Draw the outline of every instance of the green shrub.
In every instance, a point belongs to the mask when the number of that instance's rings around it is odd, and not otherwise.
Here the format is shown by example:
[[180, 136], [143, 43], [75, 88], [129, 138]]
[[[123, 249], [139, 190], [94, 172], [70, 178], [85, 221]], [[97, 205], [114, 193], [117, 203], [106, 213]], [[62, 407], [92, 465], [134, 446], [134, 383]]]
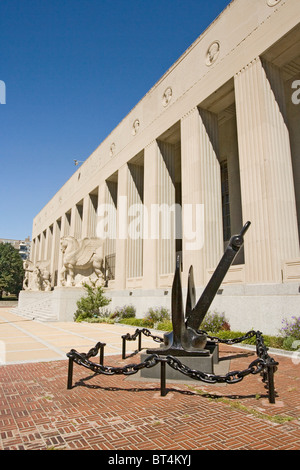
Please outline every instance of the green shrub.
[[265, 346], [273, 348], [282, 349], [283, 347], [283, 338], [279, 336], [275, 336], [265, 335], [263, 333], [263, 337]]
[[119, 321], [122, 319], [130, 318], [134, 318], [136, 315], [136, 310], [134, 306], [130, 305], [122, 307], [117, 307], [114, 311], [110, 316], [111, 319], [116, 319], [114, 320]]
[[158, 307], [156, 308], [150, 308], [145, 316], [145, 321], [146, 319], [150, 323], [153, 328], [156, 323], [164, 322], [170, 320], [170, 314], [169, 310], [163, 307]]
[[88, 294], [77, 301], [77, 309], [74, 315], [74, 321], [79, 322], [84, 321], [88, 319], [100, 317], [100, 308], [108, 305], [112, 301], [104, 296], [104, 288], [100, 286], [96, 286], [96, 282], [92, 281], [91, 280], [91, 284], [86, 283], [82, 284], [87, 293]]
[[143, 328], [150, 328], [152, 323], [144, 319], [132, 318], [124, 318], [120, 320], [120, 323]]
[[218, 312], [208, 312], [200, 326], [200, 329], [210, 333], [214, 333], [224, 330], [230, 330], [230, 327], [228, 322], [225, 317], [224, 313], [219, 314]]
[[99, 316], [100, 317], [87, 318], [83, 321], [90, 323], [104, 323], [113, 324], [115, 323], [114, 320], [107, 317], [103, 317]]
[[215, 336], [223, 340], [226, 340], [239, 338], [244, 336], [245, 334], [245, 333], [237, 331], [223, 330], [221, 330], [211, 335], [211, 336]]
[[172, 331], [173, 329], [172, 321], [168, 320], [166, 320], [161, 322], [160, 322], [156, 325], [156, 329], [168, 332]]
[[[288, 347], [284, 347], [284, 341], [282, 337], [277, 336], [263, 335], [263, 338], [265, 346], [278, 349], [289, 349]], [[242, 338], [247, 333], [236, 331], [226, 331], [222, 330], [212, 335], [217, 337], [223, 340], [227, 340], [231, 339]], [[236, 344], [245, 344], [256, 345], [256, 337], [255, 335], [253, 337], [246, 339], [241, 342]]]
[[284, 338], [282, 338], [282, 348], [288, 350], [293, 350], [296, 348], [294, 347], [293, 346], [294, 342], [296, 341], [300, 342], [298, 341], [300, 340], [292, 336], [288, 336]]

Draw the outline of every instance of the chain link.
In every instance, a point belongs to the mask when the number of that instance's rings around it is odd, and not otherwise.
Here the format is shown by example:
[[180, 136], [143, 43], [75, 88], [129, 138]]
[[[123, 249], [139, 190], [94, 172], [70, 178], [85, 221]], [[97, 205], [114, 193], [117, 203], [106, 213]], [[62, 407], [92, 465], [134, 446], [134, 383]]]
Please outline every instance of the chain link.
[[216, 343], [221, 343], [228, 344], [230, 345], [239, 343], [247, 339], [249, 339], [253, 337], [253, 336], [257, 336], [258, 333], [260, 333], [260, 332], [256, 332], [253, 330], [250, 331], [243, 336], [241, 337], [229, 339], [221, 339], [215, 336], [210, 336], [206, 331], [202, 330], [198, 330], [197, 332], [199, 333], [206, 334], [208, 338], [215, 342]]
[[[224, 375], [218, 375], [211, 373], [207, 373], [190, 368], [184, 364], [176, 357], [170, 355], [164, 356], [156, 354], [149, 355], [143, 362], [136, 364], [128, 364], [123, 367], [106, 366], [92, 362], [90, 358], [97, 355], [99, 349], [104, 347], [105, 343], [97, 343], [95, 347], [89, 350], [88, 353], [79, 353], [73, 349], [66, 355], [76, 363], [89, 369], [98, 374], [110, 375], [119, 374], [130, 375], [135, 374], [143, 368], [151, 368], [162, 362], [166, 362], [170, 367], [193, 379], [202, 381], [209, 384], [222, 383], [234, 384], [241, 381], [250, 374], [255, 374], [262, 373], [264, 382], [266, 380], [268, 368], [272, 367], [275, 373], [278, 363], [268, 355], [268, 348], [265, 346], [261, 332], [250, 331], [242, 337], [231, 340], [222, 340], [216, 337], [210, 337], [210, 339], [220, 342], [230, 344], [236, 343], [252, 337], [256, 335], [256, 347], [258, 358], [251, 362], [246, 369], [239, 371], [231, 371]], [[135, 339], [141, 333], [151, 337], [156, 341], [162, 341], [162, 339], [154, 335], [147, 329], [137, 329], [133, 335], [123, 335], [130, 340]]]
[[129, 341], [135, 340], [138, 336], [141, 333], [148, 337], [152, 337], [152, 339], [156, 342], [161, 342], [165, 341], [160, 337], [152, 334], [151, 331], [145, 328], [141, 328], [143, 329], [136, 329], [135, 333], [131, 335], [128, 332], [127, 334], [122, 336], [122, 339]]

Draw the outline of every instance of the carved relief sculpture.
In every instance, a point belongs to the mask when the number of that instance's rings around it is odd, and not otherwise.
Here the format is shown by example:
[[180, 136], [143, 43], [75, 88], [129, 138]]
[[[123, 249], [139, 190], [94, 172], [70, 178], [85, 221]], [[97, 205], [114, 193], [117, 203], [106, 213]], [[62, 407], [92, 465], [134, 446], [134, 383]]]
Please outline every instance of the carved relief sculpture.
[[268, 6], [272, 7], [277, 5], [281, 0], [268, 0], [267, 3]]
[[213, 64], [217, 59], [220, 51], [220, 44], [218, 41], [214, 41], [209, 47], [207, 51], [206, 58], [206, 65], [209, 66]]
[[102, 283], [104, 278], [103, 247], [103, 241], [98, 238], [85, 238], [81, 240], [77, 240], [71, 236], [66, 236], [61, 239], [60, 243], [63, 256], [63, 266], [60, 273], [60, 282], [62, 286], [81, 286], [84, 282], [88, 282], [89, 278], [93, 276]]
[[136, 119], [133, 124], [132, 130], [132, 134], [135, 135], [136, 135], [139, 129], [140, 125], [140, 123], [138, 119]]
[[165, 107], [170, 103], [172, 96], [172, 88], [170, 87], [168, 87], [165, 91], [163, 95], [163, 99], [162, 102], [164, 107]]
[[24, 260], [23, 266], [25, 273], [23, 284], [23, 289], [33, 291], [51, 291], [51, 283], [49, 267], [50, 267], [50, 261], [48, 260], [43, 261], [39, 261], [35, 264], [29, 260]]

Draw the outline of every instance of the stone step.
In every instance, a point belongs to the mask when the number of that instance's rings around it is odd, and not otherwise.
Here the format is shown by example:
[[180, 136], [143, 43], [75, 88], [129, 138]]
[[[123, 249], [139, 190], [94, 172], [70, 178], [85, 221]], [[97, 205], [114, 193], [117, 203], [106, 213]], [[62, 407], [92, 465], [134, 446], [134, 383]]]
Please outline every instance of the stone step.
[[57, 321], [57, 316], [51, 311], [44, 310], [40, 309], [26, 309], [22, 308], [22, 309], [17, 308], [12, 310], [12, 312], [23, 317], [38, 320], [40, 321], [51, 322]]
[[23, 297], [21, 303], [20, 301], [21, 295], [19, 298], [19, 305], [13, 311], [17, 314], [24, 317], [34, 319], [41, 321], [58, 321], [57, 314], [53, 312], [53, 299], [52, 292], [34, 292], [31, 296], [27, 296]]

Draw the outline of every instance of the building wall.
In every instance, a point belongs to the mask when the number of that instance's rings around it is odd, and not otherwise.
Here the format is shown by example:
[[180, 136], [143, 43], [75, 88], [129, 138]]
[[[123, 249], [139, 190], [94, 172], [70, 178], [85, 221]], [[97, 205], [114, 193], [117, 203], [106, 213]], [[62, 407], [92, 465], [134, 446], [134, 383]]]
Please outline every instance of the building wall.
[[[80, 167], [34, 219], [32, 260], [37, 261], [46, 256], [51, 259], [52, 285], [58, 286], [62, 259], [59, 247], [60, 237], [68, 234], [80, 238], [97, 235], [97, 210], [106, 203], [112, 203], [116, 210], [109, 217], [109, 229], [112, 234], [121, 229], [121, 219], [127, 211], [127, 223], [132, 222], [131, 205], [143, 205], [142, 229], [149, 232], [149, 214], [153, 205], [176, 206], [179, 211], [174, 213], [176, 228], [183, 234], [162, 238], [162, 218], [158, 236], [137, 239], [115, 235], [105, 242], [108, 286], [112, 291], [164, 289], [171, 287], [176, 255], [181, 257], [183, 278], [185, 283], [189, 267], [193, 263], [197, 287], [204, 286], [218, 264], [230, 235], [238, 232], [247, 220], [251, 221], [244, 248], [225, 278], [224, 285], [260, 285], [298, 283], [300, 279], [299, 218], [300, 197], [299, 188], [299, 136], [300, 106], [292, 102], [292, 85], [300, 76], [300, 4], [298, 0], [233, 0], [223, 12], [177, 61]], [[202, 222], [199, 227], [194, 246], [186, 229], [186, 215], [191, 204]]]

